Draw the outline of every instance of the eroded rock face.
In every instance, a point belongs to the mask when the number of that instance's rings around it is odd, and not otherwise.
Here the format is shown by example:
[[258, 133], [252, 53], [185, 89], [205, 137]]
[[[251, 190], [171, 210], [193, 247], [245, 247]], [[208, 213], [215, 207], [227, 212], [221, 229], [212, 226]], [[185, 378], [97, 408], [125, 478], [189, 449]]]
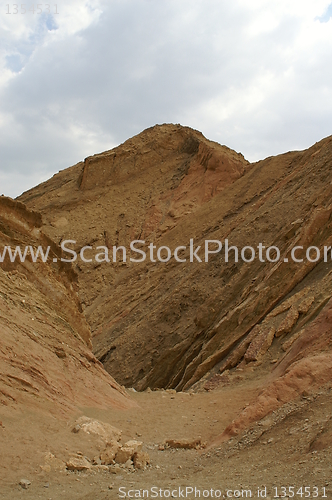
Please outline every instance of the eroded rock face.
[[327, 138], [305, 151], [271, 157], [251, 165], [239, 154], [204, 138], [199, 132], [181, 126], [163, 125], [147, 130], [115, 149], [90, 158], [54, 176], [51, 180], [24, 194], [20, 199], [43, 215], [43, 231], [54, 240], [74, 239], [78, 250], [85, 245], [125, 245], [128, 249], [130, 240], [140, 239], [173, 248], [188, 244], [191, 237], [197, 245], [204, 246], [204, 240], [227, 240], [238, 248], [277, 245], [282, 259], [277, 263], [256, 260], [250, 264], [231, 261], [227, 264], [217, 255], [211, 257], [208, 263], [112, 263], [102, 264], [78, 262], [74, 267], [78, 277], [79, 296], [85, 316], [91, 328], [94, 353], [108, 371], [122, 384], [139, 389], [162, 387], [187, 389], [214, 371], [232, 369], [244, 360], [248, 365], [268, 355], [275, 342], [286, 342], [319, 312], [331, 295], [331, 264], [284, 261], [293, 246], [327, 246], [332, 243], [331, 198], [332, 138]]
[[214, 444], [218, 444], [232, 436], [237, 435], [252, 423], [263, 418], [286, 403], [295, 399], [300, 395], [305, 395], [312, 391], [317, 390], [325, 384], [331, 381], [332, 371], [331, 333], [332, 317], [332, 302], [330, 299], [317, 317], [296, 335], [294, 341], [289, 344], [286, 354], [275, 369], [272, 377], [262, 391], [255, 402], [244, 409], [239, 415], [225, 430], [222, 435], [215, 439]]
[[268, 349], [271, 345], [273, 341], [275, 333], [275, 329], [272, 325], [272, 327], [266, 329], [262, 329], [258, 335], [253, 339], [248, 348], [244, 356], [246, 362], [256, 361], [266, 353]]
[[91, 342], [90, 329], [82, 312], [77, 293], [77, 277], [71, 266], [60, 262], [61, 249], [41, 231], [41, 215], [27, 209], [22, 203], [0, 196], [0, 249], [1, 255], [6, 245], [14, 248], [19, 245], [23, 249], [26, 245], [50, 247], [51, 262], [34, 262], [28, 257], [24, 263], [17, 259], [13, 262], [7, 257], [0, 262], [0, 319], [1, 339], [0, 362], [0, 401], [2, 405], [37, 409], [51, 408], [54, 413], [64, 414], [80, 407], [89, 406], [128, 408], [132, 406], [121, 387], [106, 372], [90, 350]]

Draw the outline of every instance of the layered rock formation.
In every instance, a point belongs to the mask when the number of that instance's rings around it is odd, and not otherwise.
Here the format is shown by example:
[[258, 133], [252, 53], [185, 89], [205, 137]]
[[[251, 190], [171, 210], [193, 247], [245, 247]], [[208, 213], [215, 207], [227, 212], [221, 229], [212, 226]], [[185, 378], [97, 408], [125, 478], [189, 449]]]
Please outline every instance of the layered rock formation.
[[[101, 364], [91, 352], [91, 338], [90, 329], [82, 313], [77, 294], [77, 278], [71, 266], [60, 262], [61, 249], [41, 231], [42, 222], [40, 214], [29, 210], [21, 203], [5, 197], [0, 197], [0, 327], [1, 331], [0, 354], [0, 404], [8, 408], [47, 410], [52, 409], [53, 414], [64, 415], [85, 406], [128, 408], [134, 405], [126, 397], [124, 390], [104, 370]], [[33, 262], [30, 253], [23, 263], [18, 257], [13, 263], [4, 250], [6, 246], [13, 250], [19, 246], [22, 252], [27, 245], [35, 251], [39, 245], [44, 248], [50, 245], [50, 262]]]
[[[146, 130], [113, 150], [88, 158], [21, 196], [26, 205], [42, 214], [42, 231], [58, 244], [67, 239], [74, 240], [77, 252], [84, 246], [129, 246], [130, 241], [137, 239], [174, 249], [181, 244], [188, 247], [182, 254], [188, 258], [190, 239], [204, 248], [204, 240], [226, 240], [240, 249], [246, 246], [278, 246], [281, 256], [280, 262], [261, 261], [257, 258], [252, 262], [224, 262], [221, 254], [210, 255], [209, 261], [197, 262], [134, 262], [86, 263], [78, 261], [73, 265], [78, 277], [78, 291], [85, 317], [91, 328], [94, 353], [119, 383], [142, 390], [148, 387], [188, 388], [203, 383], [208, 390], [219, 385], [220, 372], [267, 362], [271, 381], [284, 376], [303, 358], [308, 365], [321, 362], [320, 355], [331, 357], [329, 334], [320, 342], [305, 342], [313, 320], [320, 314], [324, 314], [331, 295], [331, 262], [292, 262], [289, 251], [295, 246], [327, 246], [332, 244], [332, 138], [327, 138], [305, 151], [288, 153], [250, 164], [239, 154], [204, 138], [199, 132], [177, 125], [162, 125]], [[324, 373], [320, 372], [318, 385], [330, 377], [330, 365], [327, 359]], [[272, 351], [275, 358], [270, 365]]]

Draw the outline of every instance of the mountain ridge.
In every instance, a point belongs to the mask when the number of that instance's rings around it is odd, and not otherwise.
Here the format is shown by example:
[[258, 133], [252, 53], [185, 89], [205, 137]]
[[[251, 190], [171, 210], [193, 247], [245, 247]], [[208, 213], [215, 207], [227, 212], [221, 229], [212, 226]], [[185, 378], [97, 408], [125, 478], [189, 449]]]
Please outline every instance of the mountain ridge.
[[[85, 245], [126, 245], [134, 239], [148, 239], [156, 244], [172, 247], [188, 243], [192, 237], [198, 246], [205, 239], [229, 241], [241, 248], [247, 245], [277, 245], [284, 256], [294, 244], [321, 245], [331, 243], [331, 187], [330, 183], [332, 138], [327, 137], [307, 150], [286, 153], [250, 164], [239, 154], [206, 139], [199, 132], [177, 125], [160, 125], [148, 129], [110, 151], [96, 155], [56, 175], [49, 181], [21, 196], [20, 200], [43, 214], [43, 230], [58, 243], [66, 239], [75, 239], [77, 251]], [[183, 390], [215, 376], [234, 354], [239, 344], [257, 327], [300, 286], [309, 274], [315, 275], [317, 293], [312, 307], [318, 308], [327, 299], [330, 264], [310, 263], [231, 263], [227, 266], [220, 264], [216, 255], [208, 263], [137, 265], [119, 262], [106, 266], [80, 262], [75, 265], [78, 276], [80, 301], [91, 329], [94, 353], [119, 383], [139, 389], [165, 387]], [[299, 314], [300, 322], [295, 322], [290, 333], [297, 333], [298, 324], [304, 321], [309, 311]], [[279, 359], [283, 356], [280, 340], [274, 336], [273, 345], [278, 345]], [[245, 351], [232, 369], [244, 361]], [[325, 274], [325, 280], [320, 291], [320, 277]], [[285, 318], [276, 314], [276, 324]]]

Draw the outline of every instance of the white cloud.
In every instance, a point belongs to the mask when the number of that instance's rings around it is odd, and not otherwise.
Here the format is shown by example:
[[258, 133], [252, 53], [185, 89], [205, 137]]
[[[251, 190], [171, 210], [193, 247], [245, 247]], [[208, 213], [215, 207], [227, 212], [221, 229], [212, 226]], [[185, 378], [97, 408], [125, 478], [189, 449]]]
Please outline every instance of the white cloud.
[[[297, 148], [303, 148], [332, 133], [332, 73], [330, 62], [332, 58], [332, 20], [326, 20], [330, 1], [242, 0], [226, 3], [215, 0], [169, 0], [161, 2], [147, 0], [77, 1], [58, 2], [58, 15], [40, 22], [32, 14], [0, 21], [0, 38], [4, 41], [0, 55], [0, 99], [0, 145], [1, 151], [0, 190], [15, 196], [25, 188], [30, 175], [31, 187], [39, 177], [45, 177], [82, 159], [87, 155], [109, 148], [155, 123], [172, 122], [181, 123], [201, 130], [208, 137], [239, 150], [251, 160]], [[23, 68], [18, 72], [14, 66], [21, 63]]]

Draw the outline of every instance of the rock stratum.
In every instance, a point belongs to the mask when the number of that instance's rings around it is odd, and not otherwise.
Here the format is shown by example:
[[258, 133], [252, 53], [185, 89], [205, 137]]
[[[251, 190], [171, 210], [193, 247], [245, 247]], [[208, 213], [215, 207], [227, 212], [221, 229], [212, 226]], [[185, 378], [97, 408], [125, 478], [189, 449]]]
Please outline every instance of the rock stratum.
[[[7, 464], [7, 474], [20, 468], [15, 461], [27, 461], [42, 472], [79, 470], [94, 474], [98, 470], [124, 473], [119, 456], [127, 459], [128, 474], [147, 467], [145, 476], [152, 479], [167, 474], [179, 479], [178, 470], [185, 464], [187, 477], [200, 478], [191, 455], [177, 455], [168, 443], [200, 443], [208, 448], [209, 470], [220, 471], [220, 457], [238, 453], [241, 468], [245, 456], [248, 478], [252, 478], [251, 461], [260, 473], [265, 455], [268, 472], [271, 455], [278, 470], [283, 471], [282, 453], [287, 458], [292, 445], [291, 469], [304, 453], [317, 453], [324, 469], [331, 445], [332, 311], [332, 260], [323, 261], [323, 246], [332, 246], [332, 136], [303, 151], [295, 151], [250, 164], [243, 155], [206, 139], [200, 132], [178, 125], [159, 125], [146, 130], [112, 150], [89, 157], [20, 196], [18, 200], [0, 197], [0, 251], [6, 246], [51, 247], [47, 262], [11, 261], [6, 257], [0, 264], [0, 343], [1, 462]], [[60, 262], [66, 256], [60, 244], [71, 239], [76, 253], [88, 245], [85, 256], [90, 258], [99, 245], [112, 251], [113, 245], [129, 249], [131, 240], [143, 240], [158, 247], [188, 247], [178, 254], [188, 262], [132, 262], [118, 254], [115, 262]], [[227, 240], [230, 246], [277, 246], [280, 251], [280, 261], [224, 261], [223, 253], [210, 255], [204, 263], [204, 240]], [[289, 257], [293, 247], [318, 247], [322, 255], [318, 261], [293, 262]], [[193, 240], [202, 261], [189, 262], [189, 241]], [[129, 444], [142, 435], [143, 451], [127, 450]], [[82, 421], [103, 432], [83, 432]], [[275, 448], [265, 454], [262, 445], [275, 441]], [[313, 471], [309, 460], [303, 478]], [[17, 445], [8, 458], [8, 450], [14, 441]], [[105, 428], [115, 436], [105, 439]], [[200, 453], [194, 447], [185, 453]], [[275, 471], [272, 467], [270, 480], [274, 481]], [[305, 257], [298, 249], [296, 257]]]
[[[25, 410], [37, 407], [43, 408], [52, 407], [53, 414], [64, 415], [80, 407], [90, 406], [105, 407], [112, 405], [121, 408], [132, 407], [123, 389], [105, 371], [100, 363], [91, 352], [91, 334], [90, 329], [82, 312], [77, 293], [77, 278], [70, 264], [33, 262], [31, 257], [22, 262], [18, 258], [12, 263], [7, 254], [0, 264], [0, 312], [1, 343], [0, 360], [0, 403], [6, 407], [18, 407]], [[5, 197], [0, 197], [0, 236], [1, 254], [4, 247], [51, 246], [50, 258], [54, 259], [61, 256], [61, 249], [41, 231], [42, 221], [40, 214], [28, 209], [21, 203]]]
[[[242, 155], [208, 140], [200, 132], [177, 125], [162, 125], [146, 130], [113, 150], [90, 157], [24, 194], [19, 199], [29, 208], [2, 198], [2, 219], [21, 225], [19, 236], [4, 229], [5, 245], [12, 236], [13, 241], [31, 244], [31, 234], [36, 238], [35, 243], [45, 246], [51, 243], [54, 256], [61, 257], [60, 243], [66, 239], [75, 240], [77, 252], [84, 246], [129, 246], [131, 240], [137, 239], [174, 248], [182, 244], [188, 245], [191, 238], [204, 248], [204, 240], [225, 240], [241, 249], [247, 245], [277, 246], [284, 258], [295, 245], [324, 247], [332, 244], [331, 227], [332, 198], [331, 169], [331, 138], [325, 139], [306, 151], [288, 153], [252, 164], [247, 162]], [[15, 274], [21, 279], [21, 271], [47, 296], [45, 276], [38, 272], [50, 272], [63, 288], [51, 306], [67, 316], [71, 328], [79, 332], [78, 336], [90, 347], [90, 327], [94, 354], [120, 384], [142, 390], [148, 387], [186, 389], [204, 378], [210, 388], [216, 383], [220, 372], [261, 360], [272, 345], [279, 344], [279, 357], [272, 370], [279, 373], [289, 359], [291, 364], [305, 352], [301, 346], [314, 319], [329, 310], [331, 262], [317, 262], [261, 262], [257, 259], [249, 264], [242, 261], [225, 263], [217, 253], [206, 262], [134, 263], [130, 262], [102, 263], [78, 261], [74, 264], [4, 263], [2, 267], [15, 282]], [[28, 222], [18, 222], [16, 212]]]
[[207, 389], [214, 387], [223, 371], [269, 358], [271, 349], [277, 349], [271, 373], [279, 377], [302, 359], [318, 360], [321, 352], [329, 358], [330, 340], [305, 340], [311, 334], [311, 328], [330, 308], [331, 262], [283, 262], [295, 245], [323, 247], [332, 243], [331, 226], [332, 198], [332, 138], [327, 138], [305, 151], [288, 153], [251, 164], [240, 154], [206, 139], [200, 132], [178, 125], [162, 125], [146, 130], [113, 150], [88, 158], [21, 196], [21, 201], [43, 215], [43, 231], [58, 244], [65, 239], [76, 240], [77, 251], [84, 246], [127, 246], [135, 239], [175, 248], [180, 245], [189, 245], [190, 238], [204, 247], [204, 240], [226, 240], [241, 249], [247, 245], [278, 246], [282, 259], [278, 262], [223, 262], [219, 255], [211, 256], [209, 262], [134, 263], [130, 262], [104, 263], [76, 263], [80, 301], [92, 333], [93, 351], [108, 372], [121, 384], [141, 390], [152, 388], [188, 389], [204, 379]]

